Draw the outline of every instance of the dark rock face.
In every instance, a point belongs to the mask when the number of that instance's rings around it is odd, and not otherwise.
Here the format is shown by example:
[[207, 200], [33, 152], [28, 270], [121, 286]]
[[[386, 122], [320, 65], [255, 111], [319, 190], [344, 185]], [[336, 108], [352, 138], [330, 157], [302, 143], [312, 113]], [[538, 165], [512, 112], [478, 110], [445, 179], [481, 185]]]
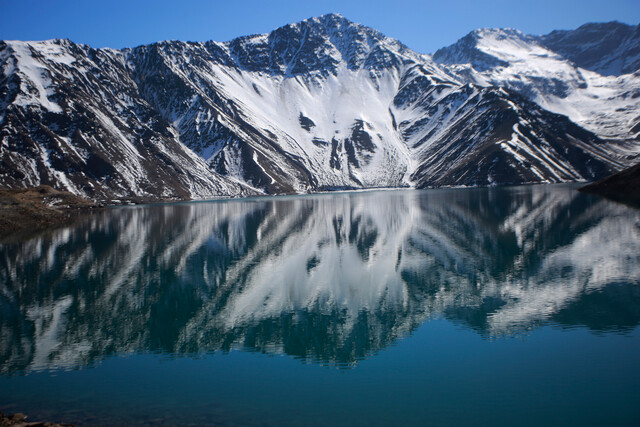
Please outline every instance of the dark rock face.
[[[624, 166], [608, 150], [605, 142], [564, 119], [547, 112], [514, 92], [462, 84], [446, 69], [376, 31], [332, 13], [280, 28], [268, 34], [243, 37], [224, 43], [162, 42], [125, 50], [95, 49], [65, 40], [0, 43], [0, 65], [5, 72], [0, 79], [0, 184], [9, 187], [48, 185], [97, 200], [132, 199], [180, 199], [256, 194], [297, 193], [329, 188], [465, 185], [488, 185], [527, 182], [554, 182], [597, 179]], [[434, 56], [446, 64], [470, 55], [479, 67], [505, 65], [473, 47], [479, 33], [473, 33], [460, 42], [456, 52], [441, 49]], [[550, 89], [561, 96], [568, 88], [559, 80]]]
[[580, 191], [597, 194], [618, 201], [640, 207], [640, 162], [638, 164], [607, 177], [601, 180], [581, 188]]
[[583, 68], [605, 75], [618, 75], [632, 73], [640, 69], [640, 25], [632, 26], [617, 22], [610, 22], [606, 23], [588, 23], [575, 30], [557, 30], [539, 38], [541, 42], [552, 50], [561, 54]]
[[[412, 176], [417, 187], [464, 185], [471, 186], [499, 184], [518, 184], [539, 182], [544, 179], [554, 182], [573, 181], [585, 176], [600, 176], [610, 169], [610, 164], [601, 160], [600, 156], [605, 154], [605, 144], [599, 138], [570, 122], [566, 117], [550, 113], [516, 94], [510, 94], [494, 89], [484, 89], [473, 93], [466, 102], [470, 105], [453, 113], [457, 125], [436, 143], [430, 145], [425, 151], [424, 157], [429, 160], [421, 164]], [[514, 99], [518, 101], [517, 105], [512, 104]], [[582, 141], [578, 145], [572, 141]]]
[[310, 129], [316, 126], [314, 122], [309, 118], [300, 113], [299, 118], [299, 122], [301, 127], [307, 131], [308, 131], [312, 130]]

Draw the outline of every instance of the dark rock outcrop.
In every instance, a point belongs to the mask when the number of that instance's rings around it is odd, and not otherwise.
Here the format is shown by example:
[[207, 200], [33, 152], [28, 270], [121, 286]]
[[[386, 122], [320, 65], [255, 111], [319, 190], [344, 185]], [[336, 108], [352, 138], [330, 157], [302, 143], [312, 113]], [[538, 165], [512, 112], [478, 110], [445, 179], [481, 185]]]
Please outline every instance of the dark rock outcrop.
[[640, 207], [640, 162], [634, 166], [630, 167], [596, 182], [590, 184], [581, 188], [580, 191], [597, 194], [613, 200], [629, 204]]

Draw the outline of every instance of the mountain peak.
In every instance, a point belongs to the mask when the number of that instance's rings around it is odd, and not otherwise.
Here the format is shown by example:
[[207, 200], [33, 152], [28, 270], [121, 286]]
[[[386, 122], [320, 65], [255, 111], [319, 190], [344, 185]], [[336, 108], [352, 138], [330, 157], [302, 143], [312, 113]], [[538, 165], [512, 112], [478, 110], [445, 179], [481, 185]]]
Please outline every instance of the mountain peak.
[[522, 38], [527, 36], [519, 30], [510, 27], [504, 28], [494, 28], [487, 27], [483, 28], [476, 29], [468, 34], [476, 38], [493, 37], [500, 38], [515, 37]]
[[357, 32], [366, 33], [381, 38], [387, 38], [382, 33], [372, 28], [356, 22], [352, 21], [337, 13], [331, 13], [309, 18], [298, 22], [289, 24], [273, 31], [277, 32], [283, 28], [293, 28], [291, 27], [301, 28], [305, 27], [309, 28], [313, 28], [325, 34], [330, 37], [341, 37], [350, 32]]
[[481, 28], [470, 32], [455, 43], [451, 45], [437, 50], [433, 55], [433, 59], [442, 64], [452, 65], [453, 64], [471, 64], [477, 71], [484, 71], [499, 66], [505, 67], [509, 64], [498, 57], [489, 53], [483, 46], [489, 44], [502, 45], [504, 41], [510, 39], [521, 40], [524, 35], [517, 30], [507, 28], [503, 29], [495, 28]]
[[319, 22], [324, 24], [331, 23], [342, 23], [353, 24], [353, 22], [346, 18], [342, 15], [338, 13], [330, 13], [322, 15], [315, 17], [309, 18], [301, 22], [310, 21], [314, 21]]
[[400, 65], [402, 59], [398, 57], [413, 54], [402, 43], [388, 37], [374, 29], [351, 21], [337, 13], [330, 13], [283, 26], [267, 34], [242, 37], [232, 40], [227, 44], [231, 54], [241, 68], [252, 71], [274, 74], [296, 75], [313, 71], [335, 74], [338, 64], [344, 61], [349, 69], [354, 70], [363, 67], [371, 69], [384, 68]]

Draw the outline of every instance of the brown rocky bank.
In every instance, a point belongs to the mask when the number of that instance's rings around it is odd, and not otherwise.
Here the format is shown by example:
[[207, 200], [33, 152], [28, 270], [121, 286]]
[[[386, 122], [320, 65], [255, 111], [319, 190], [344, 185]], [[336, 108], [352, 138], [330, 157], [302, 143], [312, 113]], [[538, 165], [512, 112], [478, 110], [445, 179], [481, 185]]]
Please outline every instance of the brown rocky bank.
[[0, 235], [6, 235], [14, 232], [27, 231], [36, 231], [69, 223], [82, 214], [102, 207], [93, 202], [66, 191], [56, 190], [46, 184], [35, 188], [19, 189], [12, 189], [0, 188]]
[[65, 427], [73, 427], [74, 424], [59, 423], [45, 422], [30, 422], [27, 420], [27, 416], [21, 413], [18, 413], [10, 415], [6, 415], [0, 412], [0, 427]]

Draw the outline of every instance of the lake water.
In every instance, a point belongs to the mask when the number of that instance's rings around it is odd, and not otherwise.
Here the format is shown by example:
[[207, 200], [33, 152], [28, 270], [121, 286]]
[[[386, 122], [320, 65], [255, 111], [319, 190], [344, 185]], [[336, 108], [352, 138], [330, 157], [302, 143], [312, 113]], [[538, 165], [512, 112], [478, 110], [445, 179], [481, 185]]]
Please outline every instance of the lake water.
[[640, 425], [640, 211], [576, 191], [573, 185], [498, 188], [348, 193], [115, 208], [92, 216], [70, 227], [0, 244], [0, 411], [28, 413], [32, 420], [53, 420], [90, 425], [206, 425]]

